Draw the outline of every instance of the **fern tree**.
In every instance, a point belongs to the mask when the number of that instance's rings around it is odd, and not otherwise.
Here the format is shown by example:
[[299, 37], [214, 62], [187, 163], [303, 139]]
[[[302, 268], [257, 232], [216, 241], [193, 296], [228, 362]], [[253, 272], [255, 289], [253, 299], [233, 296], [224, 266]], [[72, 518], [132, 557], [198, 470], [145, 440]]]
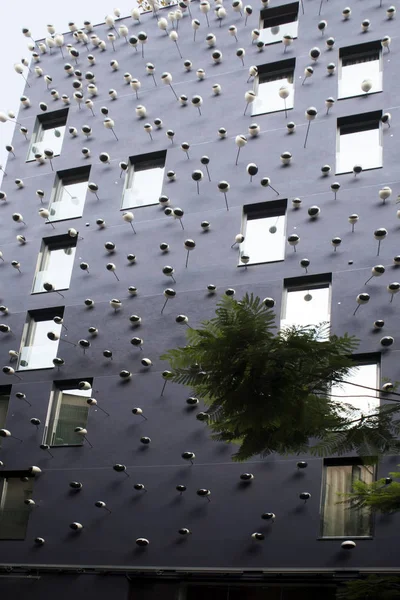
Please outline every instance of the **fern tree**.
[[377, 409], [372, 415], [364, 416], [353, 411], [351, 406], [338, 403], [330, 394], [330, 384], [343, 382], [350, 375], [353, 365], [351, 357], [359, 342], [352, 336], [328, 336], [327, 341], [319, 341], [327, 332], [326, 326], [312, 327], [292, 327], [275, 332], [275, 315], [258, 297], [246, 295], [240, 302], [226, 296], [219, 302], [215, 317], [195, 329], [187, 328], [187, 346], [169, 350], [161, 358], [169, 361], [172, 369], [172, 381], [189, 386], [197, 396], [203, 399], [208, 409], [204, 416], [214, 439], [239, 444], [238, 451], [232, 456], [235, 461], [244, 461], [255, 455], [265, 456], [273, 452], [282, 454], [310, 452], [319, 456], [352, 452], [367, 457], [400, 450], [396, 437], [400, 424], [392, 416], [400, 409], [399, 405], [388, 404]]
[[363, 579], [360, 579], [348, 582], [337, 593], [337, 600], [391, 600], [400, 599], [400, 577], [396, 576], [387, 576], [371, 575]]
[[375, 512], [386, 513], [394, 513], [400, 511], [400, 482], [392, 480], [395, 479], [400, 479], [400, 472], [391, 472], [387, 478], [383, 478], [368, 484], [360, 480], [354, 482], [352, 493], [344, 494], [345, 498], [341, 503], [346, 503], [352, 508], [358, 508], [367, 507]]

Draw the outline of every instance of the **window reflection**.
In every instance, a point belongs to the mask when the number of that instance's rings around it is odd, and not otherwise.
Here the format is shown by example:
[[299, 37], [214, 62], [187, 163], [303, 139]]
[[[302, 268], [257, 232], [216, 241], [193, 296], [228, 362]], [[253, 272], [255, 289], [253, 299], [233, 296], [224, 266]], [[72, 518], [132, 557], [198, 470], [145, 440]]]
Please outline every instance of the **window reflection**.
[[366, 92], [362, 91], [361, 85], [364, 80], [369, 79], [372, 81], [372, 87], [368, 94], [382, 91], [382, 70], [379, 50], [372, 50], [365, 52], [356, 52], [352, 54], [347, 54], [341, 57], [340, 63], [338, 85], [338, 98], [346, 98], [361, 95], [366, 95]]
[[53, 367], [53, 360], [57, 355], [59, 341], [52, 341], [47, 338], [47, 333], [51, 331], [60, 335], [62, 326], [54, 322], [52, 318], [44, 320], [36, 320], [32, 315], [27, 325], [25, 334], [20, 351], [19, 359], [18, 370], [28, 370]]
[[[252, 116], [267, 113], [281, 111], [288, 109], [292, 109], [294, 105], [294, 95], [293, 72], [287, 72], [274, 74], [270, 73], [261, 74], [257, 77], [258, 81], [255, 85], [255, 91], [257, 96], [252, 105]], [[283, 86], [287, 87], [289, 91], [289, 96], [284, 100], [279, 95], [279, 91]]]
[[361, 165], [363, 170], [382, 167], [383, 152], [381, 142], [381, 134], [379, 125], [372, 125], [370, 129], [348, 133], [340, 128], [339, 145], [337, 154], [336, 173], [343, 173], [352, 172], [354, 165]]
[[[265, 45], [266, 44], [271, 44], [279, 42], [283, 42], [282, 41], [284, 35], [289, 35], [293, 38], [297, 38], [298, 32], [298, 20], [292, 20], [294, 21], [282, 24], [273, 26], [268, 26], [268, 21], [264, 21], [264, 26], [261, 30], [259, 40], [263, 41]], [[268, 27], [265, 27], [266, 23]]]
[[[380, 401], [378, 396], [378, 392], [372, 391], [378, 389], [378, 363], [360, 364], [353, 369], [351, 373], [344, 379], [351, 383], [344, 383], [340, 385], [333, 385], [331, 388], [332, 399], [340, 404], [345, 404], [350, 405], [354, 412], [351, 413], [352, 418], [356, 419], [363, 415], [373, 414], [380, 405]], [[372, 390], [362, 388], [350, 384], [356, 384], [372, 388]], [[343, 411], [344, 416], [347, 411]]]
[[136, 159], [132, 159], [125, 181], [125, 185], [122, 204], [122, 209], [132, 208], [142, 206], [157, 204], [162, 191], [165, 167], [165, 152], [163, 155], [152, 159], [146, 160], [144, 155], [143, 160]]
[[253, 218], [250, 213], [247, 218], [245, 233], [245, 240], [241, 248], [242, 253], [249, 255], [251, 264], [270, 262], [284, 260], [285, 244], [285, 214], [267, 217]]
[[[316, 326], [324, 322], [330, 323], [330, 286], [327, 284], [319, 287], [314, 287], [298, 289], [288, 289], [285, 295], [285, 299], [282, 312], [281, 327], [292, 326]], [[324, 336], [319, 337], [321, 341], [328, 338], [329, 333], [328, 329]]]
[[86, 400], [91, 396], [92, 390], [67, 389], [63, 390], [56, 389], [53, 393], [50, 414], [45, 436], [45, 443], [52, 446], [75, 445], [83, 445], [83, 438], [73, 430], [77, 427], [86, 427], [87, 423], [89, 408]]
[[56, 290], [68, 289], [71, 277], [76, 249], [75, 245], [67, 244], [63, 247], [52, 246], [51, 244], [44, 244], [41, 253], [41, 257], [38, 270], [36, 274], [32, 293], [37, 293], [44, 292], [43, 283], [47, 282], [52, 284]]
[[86, 197], [87, 187], [87, 179], [72, 183], [65, 183], [61, 180], [59, 180], [54, 196], [49, 208], [50, 212], [49, 221], [55, 221], [79, 217], [82, 216]]
[[68, 109], [63, 109], [37, 117], [32, 135], [27, 161], [35, 160], [35, 154], [42, 153], [45, 149], [49, 149], [53, 150], [55, 156], [60, 155], [66, 128], [68, 113]]

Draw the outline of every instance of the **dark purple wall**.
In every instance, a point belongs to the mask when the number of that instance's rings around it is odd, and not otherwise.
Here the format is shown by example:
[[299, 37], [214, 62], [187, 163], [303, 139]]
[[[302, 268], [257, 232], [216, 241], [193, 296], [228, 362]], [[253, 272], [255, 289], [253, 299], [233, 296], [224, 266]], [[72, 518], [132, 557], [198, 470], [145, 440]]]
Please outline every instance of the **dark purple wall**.
[[[400, 91], [396, 68], [397, 44], [384, 56], [384, 92], [340, 101], [325, 115], [325, 98], [337, 95], [337, 75], [328, 77], [325, 64], [338, 61], [338, 48], [395, 34], [396, 20], [386, 21], [386, 5], [379, 9], [377, 0], [352, 4], [352, 19], [343, 22], [339, 4], [327, 1], [318, 17], [319, 3], [305, 0], [305, 14], [299, 14], [299, 36], [284, 56], [282, 43], [267, 47], [261, 54], [251, 42], [250, 31], [258, 25], [259, 3], [247, 23], [227, 5], [228, 16], [220, 28], [211, 11], [209, 30], [196, 2], [191, 4], [192, 16], [202, 21], [195, 44], [188, 14], [179, 24], [179, 45], [183, 58], [193, 60], [193, 71], [185, 72], [175, 44], [160, 30], [151, 14], [143, 15], [140, 26], [126, 19], [131, 35], [146, 30], [149, 40], [144, 49], [144, 59], [121, 38], [116, 43], [116, 52], [93, 49], [97, 65], [89, 67], [85, 49], [79, 45], [78, 69], [95, 71], [99, 95], [94, 99], [95, 115], [71, 102], [67, 126], [75, 126], [81, 133], [75, 139], [66, 134], [61, 155], [52, 162], [58, 171], [91, 164], [90, 180], [98, 183], [100, 201], [88, 192], [83, 218], [57, 223], [55, 231], [37, 215], [40, 204], [34, 192], [41, 187], [49, 200], [54, 178], [49, 164], [24, 163], [29, 144], [17, 130], [13, 140], [16, 158], [10, 157], [2, 187], [9, 197], [0, 207], [1, 247], [5, 261], [1, 265], [1, 302], [10, 308], [2, 321], [10, 325], [16, 337], [3, 336], [0, 342], [0, 365], [9, 364], [8, 349], [18, 349], [27, 310], [64, 305], [59, 295], [29, 295], [42, 238], [62, 233], [74, 226], [85, 239], [78, 241], [71, 286], [65, 293], [65, 321], [70, 341], [86, 337], [89, 325], [100, 328], [85, 356], [80, 349], [61, 343], [58, 354], [65, 359], [65, 367], [21, 373], [23, 382], [1, 375], [0, 384], [14, 383], [6, 427], [25, 441], [3, 440], [0, 457], [7, 469], [23, 469], [36, 464], [44, 471], [35, 483], [34, 496], [38, 506], [32, 513], [25, 541], [0, 541], [0, 564], [103, 565], [167, 568], [310, 569], [376, 568], [397, 567], [397, 517], [377, 517], [374, 540], [358, 541], [356, 551], [344, 554], [338, 541], [319, 541], [322, 460], [310, 459], [307, 471], [296, 471], [298, 457], [257, 459], [241, 466], [230, 461], [234, 448], [210, 441], [205, 427], [186, 406], [187, 389], [168, 383], [163, 397], [161, 371], [168, 366], [158, 359], [163, 350], [185, 343], [185, 328], [175, 324], [176, 314], [187, 314], [193, 326], [212, 316], [219, 296], [231, 286], [239, 299], [246, 291], [276, 298], [276, 315], [280, 314], [283, 278], [301, 276], [300, 258], [311, 259], [310, 274], [332, 272], [332, 331], [360, 336], [360, 352], [380, 352], [380, 335], [394, 335], [395, 345], [382, 354], [382, 376], [398, 380], [397, 344], [399, 339], [398, 297], [390, 305], [386, 285], [400, 277], [391, 260], [399, 251], [397, 214], [393, 201], [382, 205], [377, 194], [382, 185], [391, 185], [394, 198], [398, 190], [398, 159], [397, 140]], [[242, 205], [276, 199], [275, 193], [257, 182], [268, 175], [282, 198], [288, 198], [287, 235], [296, 232], [302, 237], [296, 253], [288, 246], [284, 262], [239, 269], [232, 243], [241, 226]], [[54, 448], [54, 459], [41, 450], [42, 426], [38, 433], [28, 420], [36, 416], [44, 424], [53, 380], [94, 378], [94, 396], [111, 417], [91, 408], [88, 424], [90, 446]], [[352, 174], [322, 178], [320, 169], [325, 163], [335, 167], [336, 118], [353, 114], [389, 109], [393, 116], [391, 129], [383, 128], [384, 166], [355, 178]], [[157, 205], [134, 210], [137, 236], [122, 219], [120, 204], [123, 184], [118, 163], [130, 156], [167, 148], [166, 168], [176, 170], [177, 181], [164, 183], [163, 193], [184, 210], [184, 230]], [[249, 66], [277, 61], [296, 56], [295, 107], [288, 115], [298, 126], [294, 135], [287, 134], [283, 112], [256, 117], [243, 116]], [[18, 119], [32, 132], [40, 101], [47, 101], [50, 110], [61, 108], [61, 101], [52, 101], [43, 79], [29, 76], [31, 108], [21, 109]], [[72, 80], [62, 70], [65, 62], [58, 50], [41, 57], [40, 67], [53, 77], [53, 87], [73, 97]], [[126, 579], [113, 588], [115, 578], [85, 583], [85, 597], [125, 597]], [[385, 276], [368, 284], [371, 301], [352, 316], [373, 264], [387, 265]], [[160, 271], [166, 263], [175, 267], [177, 297], [169, 302], [162, 316], [163, 290], [172, 284]], [[256, 121], [263, 131], [258, 138], [250, 138], [235, 167], [235, 136], [244, 133]], [[190, 173], [199, 167], [202, 154], [210, 156], [211, 183], [203, 179], [198, 196]], [[318, 44], [322, 52], [311, 79], [300, 85], [310, 48]], [[159, 78], [164, 70], [172, 72], [174, 89], [190, 97], [188, 106], [182, 108]], [[78, 578], [65, 589], [52, 578], [45, 596], [53, 596], [53, 584], [60, 599], [79, 592]], [[154, 361], [150, 370], [142, 369], [139, 352], [128, 343], [135, 334], [144, 338], [144, 355]], [[328, 21], [327, 35], [336, 37], [335, 50], [328, 52], [316, 24], [322, 17]], [[215, 66], [204, 38], [214, 31], [223, 62]], [[312, 125], [306, 150], [303, 146], [306, 127], [305, 110], [313, 104], [320, 113]], [[119, 141], [103, 126], [99, 108], [108, 105]], [[138, 100], [122, 79], [126, 70], [142, 82]], [[378, 258], [373, 230], [385, 226], [389, 233]], [[228, 213], [216, 185], [222, 178], [230, 182]], [[154, 131], [152, 142], [142, 126], [160, 116], [165, 127]], [[197, 241], [186, 270], [183, 242], [188, 237]], [[250, 185], [245, 167], [250, 161], [259, 164], [259, 174]], [[266, 510], [277, 513], [275, 525], [266, 527], [259, 515]], [[253, 483], [243, 489], [238, 476], [246, 470], [256, 475]], [[266, 542], [255, 546], [249, 535], [259, 529], [266, 533]], [[279, 155], [288, 149], [294, 155], [291, 167], [282, 167]], [[180, 458], [187, 449], [196, 452], [196, 465], [191, 467]], [[380, 475], [395, 468], [397, 457], [388, 457], [380, 467]], [[308, 219], [307, 207], [317, 204], [322, 214], [315, 222]], [[194, 94], [203, 96], [202, 116], [189, 103]], [[157, 88], [144, 69], [147, 61], [155, 63]], [[151, 545], [143, 551], [134, 546], [137, 536], [148, 537]], [[113, 463], [127, 464], [130, 478], [112, 471]], [[211, 503], [195, 495], [200, 486], [212, 490]], [[127, 319], [134, 312], [142, 317], [142, 326], [135, 330]], [[148, 118], [137, 119], [134, 110], [139, 103], [146, 105]], [[385, 319], [383, 334], [374, 334], [372, 326], [375, 319]], [[353, 235], [347, 217], [356, 212], [361, 217]], [[144, 408], [147, 422], [130, 414], [134, 405]], [[95, 500], [106, 500], [112, 515], [94, 508]], [[28, 226], [14, 224], [10, 215], [21, 211]], [[84, 523], [83, 533], [75, 534], [68, 527], [73, 520]], [[102, 150], [111, 154], [111, 165], [104, 166], [97, 158]], [[124, 385], [117, 374], [127, 368], [135, 375]], [[116, 262], [119, 282], [104, 267], [108, 261]], [[335, 202], [329, 185], [337, 179], [342, 187]], [[79, 130], [85, 123], [93, 127], [93, 136], [87, 140]], [[194, 535], [182, 540], [176, 532], [181, 527], [189, 527]], [[245, 68], [234, 53], [239, 46], [246, 48]], [[361, 34], [360, 23], [367, 16], [372, 23], [369, 33]], [[115, 314], [108, 302], [116, 296], [124, 306]], [[83, 491], [71, 494], [69, 481], [82, 481]], [[103, 249], [106, 241], [116, 242], [116, 252], [111, 256]], [[19, 390], [26, 393], [33, 408], [15, 398]], [[338, 235], [343, 240], [335, 254], [329, 240]], [[292, 197], [302, 197], [302, 208], [296, 211], [291, 208]], [[191, 144], [189, 161], [179, 146], [184, 140]], [[143, 434], [152, 437], [151, 447], [143, 447], [138, 440]], [[238, 44], [227, 32], [232, 23], [238, 27]], [[297, 497], [304, 490], [313, 496], [305, 506]], [[177, 132], [173, 146], [164, 133], [169, 127]], [[218, 285], [218, 294], [209, 297], [206, 288], [209, 283]], [[198, 67], [206, 69], [206, 79], [198, 82], [195, 72]], [[218, 140], [218, 127], [227, 127], [228, 139]], [[108, 363], [101, 352], [110, 347], [115, 359]], [[135, 482], [145, 483], [148, 493], [134, 492]], [[199, 224], [205, 219], [211, 222], [211, 230], [204, 234]], [[47, 539], [43, 548], [33, 546], [36, 535]], [[158, 244], [168, 241], [171, 251], [163, 256]], [[100, 25], [95, 32], [106, 41], [108, 29]], [[116, 57], [121, 69], [112, 72], [108, 62]], [[95, 219], [104, 217], [108, 227], [99, 231]], [[16, 177], [24, 179], [25, 188], [19, 191], [13, 182]], [[118, 90], [118, 100], [109, 102], [108, 89]], [[211, 94], [214, 82], [222, 85], [221, 96]], [[11, 260], [20, 260], [22, 275], [10, 266]], [[78, 268], [81, 260], [90, 264], [90, 275]], [[174, 486], [185, 483], [187, 491], [181, 498]], [[21, 232], [29, 242], [21, 247], [15, 240]], [[128, 285], [138, 287], [138, 297], [128, 296]], [[91, 148], [91, 159], [83, 159], [81, 147]], [[85, 297], [97, 302], [91, 311], [84, 306]], [[130, 265], [125, 256], [136, 253], [138, 263]]]

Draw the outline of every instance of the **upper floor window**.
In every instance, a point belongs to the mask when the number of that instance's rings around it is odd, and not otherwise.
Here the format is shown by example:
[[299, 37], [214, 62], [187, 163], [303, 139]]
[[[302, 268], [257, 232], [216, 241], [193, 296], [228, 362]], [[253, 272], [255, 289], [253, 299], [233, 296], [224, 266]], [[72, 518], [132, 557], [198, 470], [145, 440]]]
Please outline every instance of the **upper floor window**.
[[[11, 391], [11, 386], [0, 386], [0, 429], [5, 427], [8, 408], [9, 403], [9, 399]], [[1, 441], [0, 444], [1, 446]]]
[[125, 209], [148, 205], [157, 204], [162, 191], [166, 158], [166, 151], [163, 151], [131, 157], [130, 160], [128, 170], [126, 174], [121, 208]]
[[284, 280], [284, 292], [282, 306], [281, 327], [298, 326], [304, 327], [308, 326], [312, 327], [323, 323], [327, 323], [326, 334], [319, 338], [322, 341], [328, 337], [329, 333], [331, 294], [331, 274], [323, 274], [325, 275], [308, 276]]
[[21, 540], [25, 539], [29, 516], [31, 509], [24, 501], [32, 498], [33, 484], [33, 477], [23, 477], [12, 472], [0, 472], [0, 540]]
[[91, 396], [93, 389], [83, 390], [78, 388], [78, 381], [66, 381], [62, 382], [57, 382], [51, 394], [49, 409], [44, 434], [44, 443], [51, 446], [82, 445], [84, 440], [81, 435], [75, 433], [75, 427], [81, 427], [86, 428], [88, 416], [89, 408], [87, 401]]
[[[351, 417], [355, 419], [375, 413], [380, 404], [379, 394], [378, 390], [380, 386], [379, 383], [379, 364], [377, 360], [365, 358], [365, 360], [355, 358], [355, 366], [345, 379], [346, 382], [331, 387], [332, 400], [345, 405], [352, 410]], [[357, 386], [366, 386], [364, 388]]]
[[[268, 113], [292, 109], [294, 105], [294, 84], [293, 86], [295, 63], [295, 59], [290, 59], [273, 63], [258, 66], [258, 75], [255, 79], [254, 86], [254, 91], [257, 96], [252, 104], [252, 116]], [[288, 95], [284, 98], [281, 97], [280, 92], [281, 88], [286, 88]]]
[[322, 514], [321, 533], [323, 537], [368, 537], [372, 535], [372, 518], [371, 511], [367, 508], [351, 508], [346, 504], [341, 503], [344, 498], [340, 495], [352, 492], [355, 481], [360, 480], [366, 483], [372, 483], [375, 479], [375, 466], [362, 464], [359, 459], [325, 459], [324, 464], [324, 472], [321, 503]]
[[42, 246], [39, 255], [33, 286], [32, 293], [46, 292], [43, 286], [44, 283], [51, 283], [55, 290], [59, 290], [68, 289], [70, 282], [76, 248], [76, 238], [72, 238], [67, 235], [63, 235], [43, 239]]
[[[380, 41], [379, 41], [340, 48], [339, 53], [338, 87], [338, 97], [339, 99], [374, 93], [382, 91], [382, 50]], [[366, 81], [371, 88], [367, 91], [362, 89]]]
[[28, 312], [27, 320], [24, 327], [19, 355], [18, 370], [29, 370], [54, 367], [53, 360], [57, 355], [59, 340], [50, 340], [47, 334], [52, 331], [59, 337], [61, 333], [62, 325], [54, 321], [54, 317], [63, 317], [64, 308], [52, 308], [50, 309], [36, 310]]
[[27, 161], [34, 160], [37, 153], [43, 154], [44, 149], [49, 149], [53, 150], [55, 157], [61, 153], [62, 144], [65, 132], [68, 114], [68, 108], [44, 114], [37, 116], [31, 140]]
[[381, 126], [381, 121], [382, 111], [376, 111], [368, 113], [360, 114], [341, 118], [337, 120], [337, 140], [336, 163], [336, 173], [340, 174], [352, 172], [354, 166], [359, 165], [365, 170], [382, 167], [383, 163], [383, 150]]
[[50, 215], [48, 221], [59, 221], [74, 218], [82, 217], [85, 202], [89, 176], [90, 171], [90, 167], [81, 167], [79, 168], [58, 172], [55, 179], [52, 195], [49, 207]]
[[242, 229], [245, 239], [241, 246], [241, 255], [247, 255], [250, 259], [248, 264], [254, 264], [279, 261], [284, 260], [285, 248], [286, 216], [287, 200], [279, 200], [265, 203], [246, 205], [243, 208], [243, 222]]
[[298, 32], [298, 18], [299, 2], [288, 4], [282, 6], [267, 8], [260, 12], [260, 39], [266, 44], [271, 44], [281, 42], [284, 35], [289, 35], [293, 38], [297, 38]]

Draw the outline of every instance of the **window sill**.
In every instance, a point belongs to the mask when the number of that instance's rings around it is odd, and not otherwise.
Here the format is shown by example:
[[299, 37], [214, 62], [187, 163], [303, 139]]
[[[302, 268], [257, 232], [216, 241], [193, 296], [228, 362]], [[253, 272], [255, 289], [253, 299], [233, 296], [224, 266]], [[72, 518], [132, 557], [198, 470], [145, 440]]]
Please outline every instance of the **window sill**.
[[27, 368], [23, 368], [21, 369], [17, 368], [15, 371], [18, 373], [22, 373], [28, 371], [51, 370], [50, 369], [55, 369], [55, 365], [50, 365], [52, 366], [46, 366], [33, 368], [31, 369]]
[[121, 208], [120, 207], [120, 211], [132, 210], [135, 209], [151, 206], [159, 205], [159, 202], [157, 201], [155, 202], [150, 203], [146, 204], [143, 204], [131, 206], [128, 207], [128, 206]]
[[317, 541], [328, 541], [349, 540], [372, 540], [375, 538], [372, 536], [355, 536], [349, 535], [347, 536], [334, 536], [328, 537], [330, 536], [322, 537], [316, 537]]
[[49, 447], [53, 449], [60, 448], [69, 448], [78, 447], [82, 447], [85, 445], [83, 444], [70, 444], [56, 445], [54, 446], [49, 444]]
[[354, 98], [370, 96], [375, 94], [382, 93], [383, 90], [381, 89], [382, 90], [378, 90], [365, 93], [366, 92], [361, 92], [356, 94], [341, 96], [337, 98], [338, 101], [347, 99]]
[[243, 268], [253, 266], [268, 264], [272, 264], [280, 262], [284, 262], [285, 259], [283, 257], [282, 259], [278, 259], [271, 261], [266, 261], [250, 263], [247, 263], [247, 265], [241, 263], [236, 265], [239, 268]]
[[[335, 175], [337, 175], [352, 174], [353, 172], [352, 168], [351, 170], [342, 171], [338, 172], [335, 172]], [[362, 169], [364, 170], [361, 172], [365, 172], [369, 171], [383, 168], [383, 165], [379, 165], [381, 166], [370, 167], [366, 169]], [[362, 176], [362, 173], [360, 173], [360, 176]], [[356, 162], [355, 164], [357, 164]]]
[[67, 291], [69, 290], [69, 286], [68, 288], [57, 288], [51, 291], [52, 292], [42, 291], [32, 291], [31, 294], [32, 295], [49, 294], [60, 291]]

